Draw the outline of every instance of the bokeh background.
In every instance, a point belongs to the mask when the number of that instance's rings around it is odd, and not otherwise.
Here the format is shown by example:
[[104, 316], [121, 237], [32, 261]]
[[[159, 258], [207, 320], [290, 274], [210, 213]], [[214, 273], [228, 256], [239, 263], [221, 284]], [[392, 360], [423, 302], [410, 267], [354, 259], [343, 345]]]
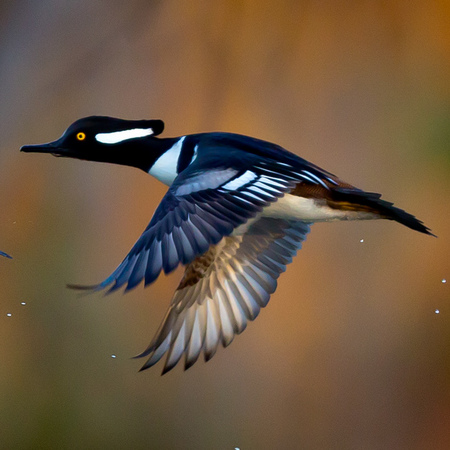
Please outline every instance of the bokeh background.
[[[2, 448], [298, 449], [450, 449], [450, 5], [448, 1], [225, 1], [97, 1], [15, 0], [0, 3], [0, 249], [13, 254], [14, 260], [0, 259], [0, 440]], [[366, 190], [376, 191], [420, 218], [439, 236], [437, 240], [388, 221], [315, 225], [301, 252], [284, 275], [267, 308], [227, 350], [221, 349], [207, 365], [202, 360], [186, 373], [181, 366], [161, 378], [161, 365], [138, 374], [142, 361], [128, 359], [146, 347], [164, 314], [182, 272], [161, 278], [145, 290], [141, 287], [127, 294], [79, 296], [65, 287], [65, 283], [98, 283], [119, 264], [145, 227], [166, 188], [142, 172], [124, 167], [19, 153], [20, 145], [53, 141], [75, 119], [92, 114], [134, 118], [162, 118], [166, 123], [166, 137], [214, 130], [233, 131], [273, 141]]]

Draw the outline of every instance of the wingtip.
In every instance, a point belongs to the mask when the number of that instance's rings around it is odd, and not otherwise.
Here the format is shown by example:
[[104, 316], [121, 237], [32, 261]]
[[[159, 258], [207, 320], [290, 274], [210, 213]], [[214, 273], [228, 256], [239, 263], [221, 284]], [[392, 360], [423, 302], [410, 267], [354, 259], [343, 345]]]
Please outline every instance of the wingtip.
[[[131, 359], [137, 359], [141, 358], [146, 357], [154, 351], [154, 348], [153, 341], [144, 351], [137, 355], [131, 357]], [[157, 361], [150, 363], [151, 359], [151, 355], [144, 364], [139, 370], [139, 372], [141, 372], [153, 366]]]
[[[73, 290], [78, 291], [78, 297], [85, 297], [100, 291], [103, 289], [97, 285], [84, 285], [70, 284], [66, 284], [66, 288]], [[105, 292], [104, 295], [108, 295], [108, 292]]]
[[163, 376], [174, 368], [174, 365], [165, 365], [161, 372], [161, 376]]
[[[142, 372], [148, 369], [154, 365], [156, 363], [150, 363], [149, 365], [149, 360], [147, 360], [145, 364], [138, 370], [138, 373]], [[163, 371], [162, 369], [161, 376], [162, 376], [173, 368], [174, 367], [170, 367], [164, 366]], [[135, 357], [134, 357], [132, 358], [137, 358]]]
[[[176, 363], [172, 364], [165, 364], [161, 372], [161, 376], [165, 375], [166, 374], [172, 370], [177, 365], [178, 361]], [[145, 363], [139, 370], [138, 372], [141, 372], [146, 370], [155, 365], [159, 360], [150, 363], [151, 358], [149, 358]], [[184, 368], [184, 372], [188, 370], [197, 362], [198, 358], [194, 358], [196, 359], [190, 360], [185, 362]], [[142, 358], [143, 357], [148, 356], [148, 354], [152, 351], [145, 351], [138, 355], [133, 356], [132, 359]]]
[[188, 359], [185, 360], [184, 371], [186, 371], [190, 369], [197, 361], [198, 359], [198, 355], [196, 358], [188, 360]]
[[[138, 282], [131, 283], [129, 282], [128, 281], [127, 285], [124, 290], [124, 293], [127, 293], [136, 288], [141, 284], [142, 280], [141, 278]], [[122, 285], [123, 284], [119, 285], [115, 284], [110, 290], [112, 292], [120, 288]]]
[[[107, 283], [103, 282], [98, 284], [92, 285], [88, 285], [72, 284], [70, 283], [66, 284], [66, 287], [73, 290], [84, 291], [88, 294], [101, 291], [107, 288], [111, 282]], [[104, 295], [108, 295], [114, 292], [119, 289], [122, 285], [120, 285], [116, 283], [111, 287], [107, 290], [105, 291]], [[126, 289], [125, 292], [127, 291]]]
[[73, 290], [92, 291], [96, 290], [98, 287], [98, 285], [83, 285], [67, 283], [66, 286], [68, 288]]
[[147, 369], [150, 368], [144, 364], [138, 371], [138, 373], [142, 372]]

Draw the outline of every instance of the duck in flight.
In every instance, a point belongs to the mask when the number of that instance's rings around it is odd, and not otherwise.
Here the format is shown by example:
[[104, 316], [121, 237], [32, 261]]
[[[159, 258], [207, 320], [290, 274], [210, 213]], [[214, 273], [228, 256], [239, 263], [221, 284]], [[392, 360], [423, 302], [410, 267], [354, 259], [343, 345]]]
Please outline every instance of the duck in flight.
[[213, 357], [220, 343], [225, 347], [255, 319], [276, 289], [278, 278], [301, 247], [313, 222], [348, 220], [389, 219], [425, 234], [432, 234], [426, 226], [412, 215], [381, 199], [381, 195], [361, 190], [275, 144], [243, 135], [221, 132], [203, 133], [171, 138], [158, 138], [164, 127], [162, 120], [128, 120], [99, 116], [93, 116], [76, 120], [57, 141], [41, 145], [30, 145], [20, 148], [25, 152], [38, 152], [84, 160], [113, 163], [140, 168], [170, 187], [155, 212], [149, 224], [123, 261], [104, 282], [91, 286], [71, 286], [79, 289], [115, 291], [124, 286], [126, 292], [144, 281], [145, 285], [153, 283], [162, 271], [168, 275], [180, 264], [185, 265], [185, 271], [162, 324], [147, 349], [137, 357], [148, 357], [141, 370], [151, 367], [166, 355], [163, 374], [172, 369], [184, 355], [186, 369], [192, 366], [203, 352], [206, 361]]

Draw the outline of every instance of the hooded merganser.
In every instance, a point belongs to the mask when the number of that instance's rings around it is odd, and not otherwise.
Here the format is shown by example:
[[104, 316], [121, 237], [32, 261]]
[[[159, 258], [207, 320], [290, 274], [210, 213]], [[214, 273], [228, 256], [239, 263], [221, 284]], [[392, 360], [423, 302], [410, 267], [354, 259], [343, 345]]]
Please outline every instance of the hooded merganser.
[[156, 138], [163, 131], [164, 123], [160, 120], [124, 120], [110, 117], [92, 116], [75, 121], [58, 140], [46, 144], [21, 147], [21, 151], [46, 153], [85, 160], [114, 163], [136, 167], [143, 170], [170, 187], [155, 212], [148, 226], [117, 269], [101, 283], [93, 286], [70, 286], [95, 291], [107, 288], [112, 292], [125, 285], [125, 292], [135, 287], [144, 279], [145, 286], [155, 281], [161, 272], [170, 273], [181, 263], [186, 266], [184, 275], [175, 293], [166, 316], [150, 345], [139, 357], [149, 357], [141, 370], [151, 367], [167, 354], [163, 373], [172, 369], [185, 353], [185, 369], [194, 365], [203, 349], [206, 362], [214, 355], [220, 342], [225, 348], [267, 304], [277, 285], [277, 279], [300, 248], [313, 222], [342, 220], [389, 219], [426, 234], [432, 234], [426, 226], [412, 215], [381, 199], [381, 195], [361, 190], [275, 144], [242, 135], [220, 132], [196, 134], [173, 138]]

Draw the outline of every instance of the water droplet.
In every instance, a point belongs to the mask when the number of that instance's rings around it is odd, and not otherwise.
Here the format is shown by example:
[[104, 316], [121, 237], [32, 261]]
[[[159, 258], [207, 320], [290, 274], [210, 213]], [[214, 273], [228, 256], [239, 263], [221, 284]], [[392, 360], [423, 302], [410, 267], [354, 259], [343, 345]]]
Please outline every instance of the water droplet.
[[440, 312], [439, 309], [436, 309], [435, 312], [437, 314], [441, 313]]
[[116, 355], [114, 354], [111, 355], [112, 358], [116, 358]]
[[444, 283], [444, 284], [448, 281], [445, 279], [446, 278], [442, 279], [442, 283]]
[[9, 317], [10, 317], [13, 315], [10, 313], [5, 314]]

